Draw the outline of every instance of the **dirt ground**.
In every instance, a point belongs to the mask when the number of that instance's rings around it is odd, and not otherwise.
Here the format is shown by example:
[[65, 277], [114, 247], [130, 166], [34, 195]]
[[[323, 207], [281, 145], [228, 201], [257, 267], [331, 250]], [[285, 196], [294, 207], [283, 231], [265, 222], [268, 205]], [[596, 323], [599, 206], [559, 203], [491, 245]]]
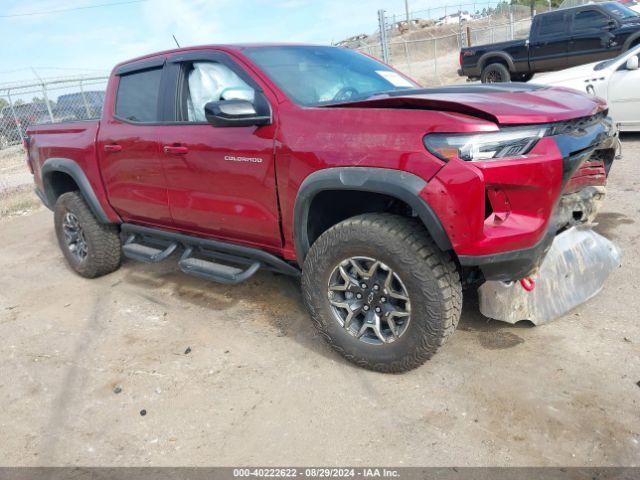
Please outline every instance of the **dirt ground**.
[[8, 148], [0, 150], [0, 217], [23, 215], [39, 207], [41, 203], [33, 191], [33, 182], [32, 177], [26, 166], [25, 159], [25, 153], [22, 146], [13, 146]]
[[640, 265], [639, 181], [640, 135], [624, 137], [624, 158], [614, 165], [598, 230], [616, 242], [623, 250], [623, 267], [613, 273], [601, 294], [561, 319], [541, 327], [512, 326], [481, 317], [473, 294], [468, 294], [458, 331], [432, 360], [419, 369], [399, 376], [371, 373], [348, 364], [330, 350], [312, 328], [295, 280], [263, 272], [237, 288], [219, 285], [183, 275], [172, 261], [153, 266], [127, 261], [118, 272], [96, 280], [83, 280], [68, 269], [56, 244], [50, 211], [44, 209], [0, 219], [0, 348], [0, 465], [164, 466], [210, 465], [439, 465], [560, 465], [565, 466], [640, 465]]

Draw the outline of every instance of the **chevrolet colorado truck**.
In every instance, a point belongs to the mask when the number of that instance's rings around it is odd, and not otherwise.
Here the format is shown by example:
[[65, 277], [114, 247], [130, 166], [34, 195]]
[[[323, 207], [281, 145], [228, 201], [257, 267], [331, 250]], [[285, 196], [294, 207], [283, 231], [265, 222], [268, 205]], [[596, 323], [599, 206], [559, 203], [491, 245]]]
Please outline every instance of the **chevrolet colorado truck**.
[[602, 100], [572, 90], [519, 84], [462, 86], [425, 89], [392, 68], [358, 52], [334, 47], [297, 45], [234, 45], [184, 48], [150, 55], [117, 65], [110, 75], [101, 119], [31, 126], [25, 143], [39, 198], [52, 210], [59, 245], [70, 267], [85, 278], [99, 277], [119, 268], [122, 257], [155, 263], [175, 254], [182, 272], [226, 284], [242, 283], [260, 269], [301, 277], [303, 296], [317, 330], [337, 351], [358, 365], [383, 372], [399, 372], [417, 367], [430, 358], [454, 331], [461, 313], [463, 283], [492, 282], [509, 285], [537, 271], [557, 236], [592, 219], [616, 151], [616, 132]]
[[533, 19], [529, 38], [498, 43], [468, 47], [461, 50], [459, 76], [467, 76], [471, 80], [479, 79], [484, 83], [493, 83], [515, 81], [528, 81], [537, 73], [559, 70], [612, 58], [640, 43], [640, 15], [617, 2], [605, 2], [552, 11], [536, 15]]

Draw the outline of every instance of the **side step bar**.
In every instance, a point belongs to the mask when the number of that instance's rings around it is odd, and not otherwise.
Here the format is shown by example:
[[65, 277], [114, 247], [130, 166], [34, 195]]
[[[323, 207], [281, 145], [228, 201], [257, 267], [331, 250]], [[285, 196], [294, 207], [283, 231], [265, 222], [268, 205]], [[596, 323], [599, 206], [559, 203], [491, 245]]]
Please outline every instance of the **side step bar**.
[[177, 242], [170, 243], [165, 249], [155, 248], [152, 246], [141, 243], [136, 243], [136, 234], [131, 234], [123, 245], [122, 249], [125, 256], [132, 259], [148, 263], [154, 263], [159, 262], [167, 258], [175, 251], [178, 246]]
[[123, 254], [129, 258], [146, 262], [158, 262], [167, 258], [176, 250], [178, 246], [182, 246], [185, 250], [179, 262], [179, 267], [184, 273], [225, 284], [236, 284], [246, 280], [252, 276], [261, 268], [292, 276], [300, 276], [300, 269], [273, 255], [261, 250], [229, 243], [131, 224], [124, 224], [120, 226], [122, 232], [128, 235], [127, 240], [123, 246]]
[[193, 249], [188, 246], [179, 262], [179, 267], [185, 273], [209, 280], [225, 284], [237, 284], [242, 282], [253, 276], [261, 266], [260, 261], [255, 261], [245, 270], [232, 266], [193, 257]]

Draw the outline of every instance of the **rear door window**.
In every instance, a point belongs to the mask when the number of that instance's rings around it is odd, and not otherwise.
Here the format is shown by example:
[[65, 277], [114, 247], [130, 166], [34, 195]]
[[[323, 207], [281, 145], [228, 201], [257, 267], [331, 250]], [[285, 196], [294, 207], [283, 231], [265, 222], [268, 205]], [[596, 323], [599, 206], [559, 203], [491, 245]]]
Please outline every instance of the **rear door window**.
[[555, 14], [548, 14], [544, 15], [539, 18], [539, 24], [538, 35], [543, 37], [548, 36], [563, 34], [565, 30], [564, 17], [564, 13], [559, 13]]
[[115, 112], [117, 117], [121, 118], [128, 121], [146, 123], [159, 121], [158, 104], [162, 68], [157, 68], [148, 70], [135, 72], [123, 75], [120, 78], [117, 94]]

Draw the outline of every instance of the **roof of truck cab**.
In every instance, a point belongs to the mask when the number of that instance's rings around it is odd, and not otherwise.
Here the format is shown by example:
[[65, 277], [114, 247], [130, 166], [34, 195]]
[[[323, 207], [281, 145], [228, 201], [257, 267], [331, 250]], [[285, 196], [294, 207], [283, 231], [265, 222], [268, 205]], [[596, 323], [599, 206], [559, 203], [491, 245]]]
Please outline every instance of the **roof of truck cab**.
[[329, 45], [302, 43], [275, 43], [249, 43], [227, 44], [210, 44], [184, 47], [160, 51], [148, 54], [134, 58], [118, 63], [114, 68], [144, 60], [160, 56], [171, 55], [173, 54], [206, 49], [229, 50], [234, 50], [239, 51], [250, 48], [275, 47], [290, 47], [294, 46], [340, 48], [342, 47], [333, 47]]

